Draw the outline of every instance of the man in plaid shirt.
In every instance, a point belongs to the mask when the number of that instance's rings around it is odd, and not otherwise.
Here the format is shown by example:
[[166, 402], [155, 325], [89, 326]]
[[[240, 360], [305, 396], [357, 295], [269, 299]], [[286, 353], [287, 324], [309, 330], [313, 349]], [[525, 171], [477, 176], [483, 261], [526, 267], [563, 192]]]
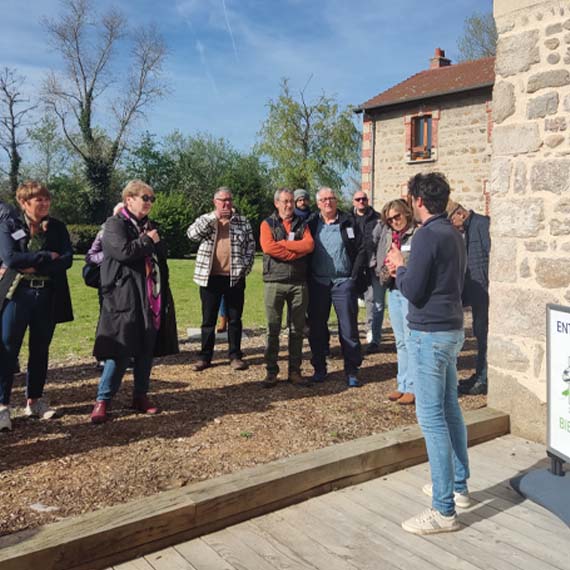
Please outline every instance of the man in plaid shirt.
[[243, 311], [246, 275], [250, 272], [254, 261], [255, 243], [250, 223], [246, 218], [235, 212], [232, 202], [232, 191], [227, 187], [219, 187], [214, 196], [214, 211], [201, 216], [187, 229], [187, 235], [190, 240], [200, 242], [196, 260], [194, 280], [200, 287], [200, 296], [202, 305], [201, 350], [198, 361], [193, 365], [193, 370], [199, 372], [211, 366], [214, 346], [216, 321], [222, 296], [225, 298], [228, 315], [228, 339], [230, 364], [234, 370], [244, 370], [249, 367], [242, 359], [241, 344]]

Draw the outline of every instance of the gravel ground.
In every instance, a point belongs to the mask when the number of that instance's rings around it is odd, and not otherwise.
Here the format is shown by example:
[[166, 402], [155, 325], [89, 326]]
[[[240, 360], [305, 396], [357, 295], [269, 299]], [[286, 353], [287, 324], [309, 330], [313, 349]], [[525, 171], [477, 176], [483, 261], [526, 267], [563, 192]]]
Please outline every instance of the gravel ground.
[[[132, 378], [128, 373], [123, 387], [113, 404], [112, 422], [94, 427], [88, 418], [96, 391], [98, 373], [93, 362], [62, 363], [51, 369], [46, 392], [62, 416], [49, 422], [16, 417], [13, 431], [0, 434], [0, 536], [156, 493], [277, 459], [415, 423], [414, 407], [397, 405], [387, 400], [387, 394], [395, 388], [396, 362], [392, 335], [386, 331], [381, 353], [366, 357], [360, 377], [365, 385], [359, 389], [346, 390], [336, 335], [332, 337], [332, 354], [329, 366], [330, 380], [316, 387], [299, 387], [283, 382], [269, 391], [258, 384], [264, 375], [262, 331], [246, 331], [249, 336], [243, 347], [250, 369], [242, 372], [231, 371], [224, 353], [225, 345], [219, 345], [213, 367], [199, 374], [191, 371], [189, 364], [196, 359], [197, 344], [184, 343], [179, 355], [158, 360], [153, 370], [151, 387], [152, 397], [165, 411], [154, 417], [134, 413], [129, 409]], [[474, 339], [468, 338], [459, 360], [460, 378], [470, 377], [474, 363]], [[485, 396], [461, 397], [463, 410], [486, 406]], [[24, 400], [22, 374], [17, 377], [13, 400], [16, 405]], [[310, 374], [307, 351], [304, 372]], [[284, 360], [281, 374], [286, 379], [286, 364]]]

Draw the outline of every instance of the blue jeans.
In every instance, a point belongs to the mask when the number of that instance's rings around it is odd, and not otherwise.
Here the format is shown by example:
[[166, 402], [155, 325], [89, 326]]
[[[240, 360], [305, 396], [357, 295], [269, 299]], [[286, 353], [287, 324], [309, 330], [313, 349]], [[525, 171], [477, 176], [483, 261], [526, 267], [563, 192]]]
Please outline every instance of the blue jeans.
[[457, 330], [438, 332], [426, 332], [411, 330], [409, 338], [409, 371], [415, 381], [416, 409], [417, 418], [425, 439], [431, 473], [433, 488], [432, 507], [447, 516], [455, 513], [454, 492], [466, 493], [469, 470], [467, 447], [467, 433], [458, 401], [456, 362], [464, 340], [464, 330]]
[[357, 317], [358, 309], [355, 282], [351, 279], [335, 284], [324, 285], [312, 279], [309, 282], [309, 296], [308, 315], [310, 332], [309, 333], [309, 342], [312, 354], [311, 363], [316, 372], [326, 372], [326, 357], [329, 339], [328, 322], [332, 303], [337, 314], [340, 342], [344, 359], [344, 370], [347, 375], [356, 374], [362, 362], [361, 349], [358, 331]]
[[364, 298], [366, 310], [367, 330], [371, 331], [371, 344], [380, 344], [381, 340], [384, 316], [386, 288], [381, 284], [377, 276], [373, 273], [371, 280], [371, 284], [364, 294]]
[[398, 289], [394, 289], [388, 292], [388, 305], [391, 323], [394, 334], [397, 353], [397, 362], [398, 366], [397, 377], [397, 386], [399, 391], [405, 393], [414, 393], [414, 382], [408, 371], [408, 350], [407, 346], [409, 334], [407, 318], [408, 310], [408, 300], [402, 295]]
[[8, 406], [10, 402], [14, 373], [26, 330], [29, 328], [29, 353], [26, 384], [26, 397], [32, 399], [42, 398], [48, 368], [49, 348], [56, 325], [51, 317], [52, 312], [53, 290], [51, 286], [38, 289], [30, 287], [22, 281], [15, 292], [12, 299], [6, 301], [1, 314], [0, 389], [0, 403]]
[[[97, 397], [97, 401], [110, 401], [118, 391], [121, 385], [124, 374], [132, 357], [127, 355], [114, 359], [110, 359], [106, 360], [99, 383]], [[151, 371], [153, 360], [153, 350], [148, 350], [134, 356], [133, 375], [134, 373], [134, 385], [133, 396], [136, 397], [146, 395], [149, 389]], [[149, 339], [149, 342], [145, 342], [145, 346], [154, 346], [154, 342], [157, 334], [153, 331], [149, 333], [155, 339]]]

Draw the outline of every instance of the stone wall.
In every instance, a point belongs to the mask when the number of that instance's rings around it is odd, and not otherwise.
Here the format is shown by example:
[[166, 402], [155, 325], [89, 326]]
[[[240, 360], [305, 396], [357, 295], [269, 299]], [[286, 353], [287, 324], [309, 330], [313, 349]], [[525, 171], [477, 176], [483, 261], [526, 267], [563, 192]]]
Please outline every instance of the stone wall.
[[570, 120], [570, 1], [516, 2], [509, 0], [495, 0], [494, 12], [499, 34], [496, 63], [496, 78], [493, 96], [493, 148], [491, 164], [490, 203], [492, 245], [491, 260], [491, 303], [489, 349], [489, 405], [511, 413], [512, 432], [543, 442], [546, 436], [545, 304], [549, 303], [570, 304], [570, 144], [568, 133]]
[[[419, 172], [442, 171], [448, 178], [453, 191], [452, 198], [467, 207], [483, 213], [486, 209], [486, 198], [484, 194], [490, 175], [490, 105], [491, 93], [489, 89], [475, 94], [458, 95], [431, 102], [424, 107], [416, 107], [381, 112], [371, 118], [365, 118], [363, 133], [363, 189], [368, 189], [373, 179], [372, 197], [375, 209], [380, 209], [384, 203], [405, 193], [408, 179]], [[438, 159], [406, 162], [406, 141], [404, 117], [417, 114], [421, 110], [438, 115], [436, 148]], [[372, 163], [368, 157], [374, 152], [373, 172], [371, 171]], [[373, 129], [373, 138], [368, 134]]]

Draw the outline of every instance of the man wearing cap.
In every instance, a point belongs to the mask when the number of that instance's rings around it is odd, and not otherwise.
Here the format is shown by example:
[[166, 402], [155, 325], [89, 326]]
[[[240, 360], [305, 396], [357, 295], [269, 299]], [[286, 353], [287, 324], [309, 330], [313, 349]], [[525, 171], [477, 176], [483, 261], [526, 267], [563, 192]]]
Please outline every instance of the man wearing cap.
[[449, 218], [454, 227], [460, 231], [464, 237], [467, 254], [467, 269], [463, 294], [463, 305], [472, 307], [472, 319], [473, 333], [477, 341], [478, 350], [476, 364], [476, 371], [469, 379], [459, 384], [458, 389], [460, 393], [474, 395], [487, 394], [487, 347], [489, 303], [489, 261], [491, 244], [490, 235], [490, 218], [465, 208], [460, 204], [454, 203], [448, 206]]
[[308, 191], [304, 189], [300, 188], [294, 191], [294, 201], [295, 205], [294, 214], [303, 220], [307, 220], [307, 219], [311, 213], [310, 206], [310, 196]]

